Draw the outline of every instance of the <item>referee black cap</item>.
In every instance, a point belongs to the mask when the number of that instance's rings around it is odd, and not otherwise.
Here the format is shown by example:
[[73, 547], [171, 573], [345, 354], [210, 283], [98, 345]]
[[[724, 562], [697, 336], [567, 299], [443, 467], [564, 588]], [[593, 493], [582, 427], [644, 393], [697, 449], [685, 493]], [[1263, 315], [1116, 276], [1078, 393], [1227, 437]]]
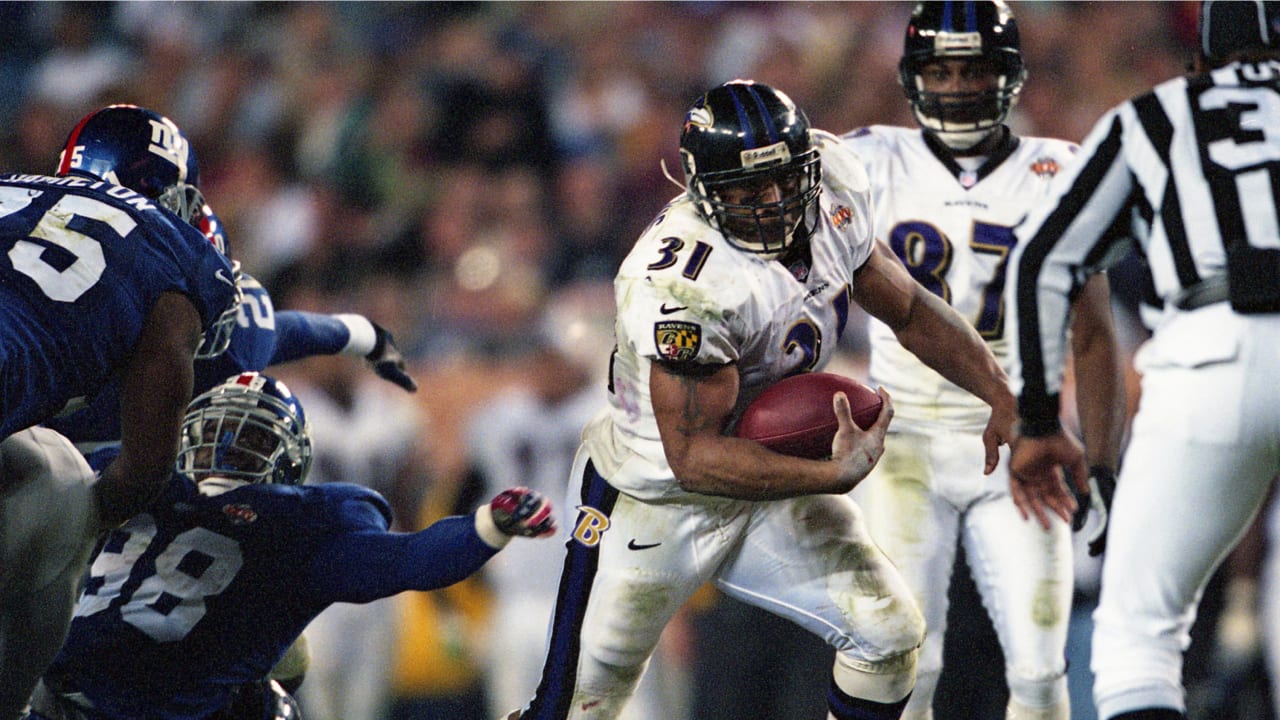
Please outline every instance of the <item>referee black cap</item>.
[[1200, 30], [1200, 50], [1205, 59], [1216, 66], [1235, 53], [1257, 50], [1280, 49], [1280, 2], [1257, 0], [1205, 0], [1201, 5], [1199, 18]]

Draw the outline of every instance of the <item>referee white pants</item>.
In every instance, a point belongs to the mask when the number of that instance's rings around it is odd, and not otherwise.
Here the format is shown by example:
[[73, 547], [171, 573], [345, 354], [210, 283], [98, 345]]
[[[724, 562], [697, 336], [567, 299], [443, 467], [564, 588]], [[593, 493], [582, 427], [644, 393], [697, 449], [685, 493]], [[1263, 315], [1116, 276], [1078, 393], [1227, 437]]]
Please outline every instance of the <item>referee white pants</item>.
[[1168, 317], [1134, 359], [1142, 376], [1142, 397], [1114, 499], [1092, 647], [1095, 699], [1102, 719], [1139, 708], [1162, 707], [1186, 710], [1181, 679], [1182, 653], [1190, 645], [1190, 630], [1204, 586], [1256, 515], [1280, 466], [1280, 315], [1236, 315], [1225, 302]]

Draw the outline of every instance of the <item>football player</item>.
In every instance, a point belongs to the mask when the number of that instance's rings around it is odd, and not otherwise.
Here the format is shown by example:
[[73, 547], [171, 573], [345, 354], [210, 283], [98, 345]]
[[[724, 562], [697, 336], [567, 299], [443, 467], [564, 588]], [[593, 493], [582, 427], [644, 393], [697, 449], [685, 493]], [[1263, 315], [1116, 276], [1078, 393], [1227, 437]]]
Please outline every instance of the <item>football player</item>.
[[280, 689], [264, 679], [311, 619], [334, 602], [367, 602], [409, 590], [423, 591], [447, 586], [475, 572], [515, 536], [546, 537], [557, 531], [551, 505], [539, 493], [523, 488], [506, 489], [471, 515], [448, 517], [417, 533], [389, 532], [390, 508], [381, 494], [348, 482], [303, 486], [312, 456], [303, 408], [284, 384], [257, 373], [242, 373], [192, 400], [183, 422], [177, 468], [157, 502], [106, 537], [93, 563], [65, 645], [51, 666], [33, 703], [33, 718], [82, 717], [91, 720], [181, 719], [217, 717], [257, 683], [270, 700]]
[[1141, 379], [1141, 400], [1115, 493], [1092, 641], [1091, 663], [1098, 716], [1107, 720], [1177, 720], [1187, 716], [1182, 662], [1205, 584], [1257, 514], [1280, 468], [1276, 442], [1280, 419], [1280, 385], [1276, 381], [1276, 348], [1280, 346], [1280, 232], [1276, 184], [1280, 166], [1280, 39], [1280, 2], [1206, 0], [1199, 8], [1198, 53], [1192, 71], [1115, 106], [1098, 121], [1083, 142], [1080, 160], [1056, 180], [1050, 194], [1017, 230], [1022, 242], [1011, 256], [1008, 304], [1020, 321], [1016, 338], [1020, 371], [1014, 374], [1023, 431], [1011, 454], [1012, 494], [1025, 514], [1046, 525], [1056, 516], [1068, 519], [1076, 506], [1062, 479], [1064, 466], [1079, 481], [1087, 464], [1077, 440], [1060, 426], [1058, 410], [1069, 303], [1080, 284], [1118, 246], [1107, 230], [1118, 221], [1133, 224], [1133, 241], [1145, 259], [1160, 308], [1151, 337], [1134, 357]]
[[[1064, 652], [1073, 591], [1071, 528], [1060, 522], [1046, 530], [1023, 521], [1010, 496], [1006, 463], [985, 476], [979, 472], [979, 439], [991, 411], [984, 403], [924, 364], [899, 342], [892, 327], [874, 320], [870, 323], [870, 380], [893, 394], [896, 413], [881, 462], [855, 496], [866, 507], [870, 532], [904, 576], [924, 614], [928, 632], [921, 651], [916, 688], [903, 716], [915, 720], [933, 718], [932, 705], [942, 666], [950, 580], [959, 540], [1004, 653], [1009, 719], [1066, 720], [1070, 717]], [[1016, 136], [1005, 123], [1026, 78], [1015, 17], [1003, 2], [945, 2], [919, 2], [907, 25], [899, 77], [919, 127], [867, 126], [844, 136], [866, 164], [876, 210], [875, 231], [918, 283], [966, 317], [1009, 371], [1008, 337], [1015, 335], [1005, 318], [1003, 298], [1006, 264], [1016, 239], [1012, 228], [1046, 195], [1052, 178], [1073, 159], [1077, 146], [1062, 140]], [[1124, 404], [1113, 401], [1123, 386], [1105, 274], [1090, 280], [1076, 304], [1072, 333], [1081, 424], [1090, 448], [1089, 466], [1098, 482], [1112, 481], [1125, 417]]]
[[[210, 389], [229, 376], [245, 370], [262, 370], [270, 366], [318, 354], [340, 354], [363, 358], [378, 375], [413, 393], [417, 386], [405, 370], [405, 361], [390, 332], [359, 314], [325, 314], [295, 311], [276, 312], [269, 294], [256, 279], [235, 264], [235, 279], [242, 293], [241, 305], [220, 341], [226, 352], [202, 355], [195, 364], [194, 395]], [[142, 192], [159, 182], [147, 168], [159, 163], [152, 148], [152, 112], [135, 106], [115, 105], [90, 114], [81, 123], [62, 151], [57, 171], [59, 177], [80, 177], [111, 181]], [[71, 439], [82, 450], [89, 451], [119, 439], [118, 411], [120, 384], [113, 382], [93, 395], [88, 406], [45, 423]], [[202, 196], [191, 200], [192, 221], [225, 257], [232, 257], [224, 226]], [[194, 154], [187, 151], [186, 184], [194, 189], [199, 180]]]
[[[191, 396], [194, 355], [220, 352], [239, 303], [231, 266], [190, 222], [201, 198], [192, 184], [197, 163], [186, 138], [170, 119], [145, 110], [148, 144], [132, 171], [145, 180], [132, 189], [105, 179], [16, 174], [0, 175], [0, 411], [0, 675], [0, 719], [18, 718], [39, 675], [62, 643], [86, 557], [99, 530], [117, 525], [147, 505], [171, 474], [183, 410]], [[37, 425], [93, 396], [114, 377], [119, 383], [120, 453], [98, 479], [64, 436]], [[74, 148], [82, 124], [72, 131], [68, 146]]]
[[747, 80], [735, 80], [709, 90], [686, 112], [680, 145], [687, 188], [664, 208], [636, 243], [615, 278], [617, 347], [612, 359], [609, 404], [586, 426], [571, 478], [570, 503], [579, 509], [570, 537], [546, 661], [538, 693], [520, 716], [526, 720], [617, 718], [628, 700], [666, 623], [705, 581], [736, 598], [792, 620], [837, 648], [826, 707], [835, 720], [897, 718], [912, 690], [924, 623], [908, 588], [872, 539], [848, 493], [878, 461], [893, 409], [886, 392], [879, 419], [865, 432], [853, 423], [847, 398], [837, 393], [832, 402], [840, 426], [827, 461], [784, 456], [731, 434], [735, 415], [762, 390], [785, 376], [825, 368], [855, 302], [897, 330], [902, 343], [994, 407], [985, 437], [988, 467], [1011, 432], [1015, 405], [1004, 373], [976, 331], [954, 310], [916, 284], [893, 254], [873, 238], [869, 181], [859, 159], [835, 136], [815, 129], [784, 92]]

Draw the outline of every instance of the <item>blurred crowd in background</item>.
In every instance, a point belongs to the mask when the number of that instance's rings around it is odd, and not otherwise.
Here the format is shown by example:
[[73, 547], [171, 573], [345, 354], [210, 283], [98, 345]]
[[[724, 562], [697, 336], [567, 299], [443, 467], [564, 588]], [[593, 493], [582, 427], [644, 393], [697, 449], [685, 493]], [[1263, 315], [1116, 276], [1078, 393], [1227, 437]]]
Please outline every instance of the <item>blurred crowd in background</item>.
[[[769, 83], [793, 96], [815, 126], [840, 134], [866, 124], [914, 125], [896, 74], [910, 3], [596, 2], [373, 3], [235, 2], [4, 3], [0, 12], [0, 171], [51, 172], [70, 127], [89, 110], [118, 101], [140, 104], [172, 117], [191, 139], [200, 161], [200, 187], [228, 230], [232, 255], [270, 290], [277, 309], [361, 312], [393, 331], [422, 390], [410, 397], [344, 358], [318, 358], [276, 370], [303, 398], [317, 435], [317, 481], [342, 480], [372, 484], [391, 498], [404, 529], [466, 507], [488, 479], [480, 458], [504, 450], [530, 467], [567, 469], [577, 436], [567, 403], [602, 397], [611, 343], [612, 273], [647, 223], [680, 190], [663, 171], [680, 178], [677, 144], [685, 110], [702, 91], [737, 76]], [[358, 618], [340, 618], [310, 636], [314, 673], [303, 687], [306, 718], [496, 718], [484, 705], [498, 610], [511, 588], [485, 574], [447, 591], [388, 600]], [[1195, 2], [1014, 2], [1029, 78], [1012, 120], [1017, 133], [1080, 140], [1105, 109], [1186, 69], [1194, 44]], [[822, 719], [820, 693], [808, 709], [774, 709], [745, 676], [795, 698], [785, 672], [803, 675], [822, 694], [831, 667], [822, 650], [744, 609], [716, 614], [726, 601], [706, 592], [664, 641], [660, 701], [666, 720], [731, 718]], [[1136, 313], [1138, 282], [1122, 268], [1114, 276], [1122, 335], [1131, 349], [1143, 337]], [[520, 404], [541, 436], [482, 432], [472, 417], [502, 416], [509, 403]], [[999, 650], [983, 644], [979, 607], [973, 637], [951, 631], [1000, 686]], [[866, 350], [859, 323], [852, 323], [843, 340], [845, 371], [858, 374]], [[1071, 658], [1076, 718], [1088, 718], [1087, 661]], [[1083, 607], [1097, 579], [1086, 558], [1080, 568]], [[1002, 718], [1003, 699], [959, 716]], [[715, 693], [737, 696], [750, 709], [735, 709]], [[742, 672], [727, 689], [716, 674]], [[981, 683], [980, 672], [951, 682]], [[958, 613], [974, 600], [957, 596]]]

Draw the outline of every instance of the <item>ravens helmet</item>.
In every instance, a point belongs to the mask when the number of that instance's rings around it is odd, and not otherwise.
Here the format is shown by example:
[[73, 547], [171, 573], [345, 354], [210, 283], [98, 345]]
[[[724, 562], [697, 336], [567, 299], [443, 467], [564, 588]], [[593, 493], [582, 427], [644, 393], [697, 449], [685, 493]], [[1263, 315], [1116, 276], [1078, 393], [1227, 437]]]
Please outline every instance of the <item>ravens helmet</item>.
[[746, 80], [733, 80], [707, 92], [687, 111], [679, 145], [687, 192], [704, 218], [734, 245], [745, 251], [775, 258], [797, 240], [805, 240], [817, 225], [821, 175], [820, 159], [805, 115], [785, 94], [769, 86]]
[[[954, 150], [970, 149], [1004, 122], [1020, 94], [1026, 76], [1017, 26], [1010, 8], [1002, 1], [961, 1], [946, 0], [939, 2], [921, 2], [915, 6], [905, 33], [904, 50], [899, 66], [899, 78], [919, 124]], [[930, 63], [953, 58], [981, 60], [997, 78], [994, 89], [978, 92], [950, 93], [925, 92], [923, 70]]]
[[70, 133], [60, 156], [57, 176], [79, 175], [107, 181], [133, 190], [159, 203], [190, 223], [204, 201], [198, 190], [198, 165], [195, 153], [186, 137], [172, 120], [153, 111], [135, 105], [119, 104], [99, 109], [85, 116]]
[[191, 400], [181, 428], [181, 447], [177, 464], [178, 470], [197, 482], [207, 477], [221, 477], [253, 483], [301, 484], [305, 479], [312, 457], [310, 436], [301, 404], [282, 382], [256, 372], [246, 372], [232, 378]]

